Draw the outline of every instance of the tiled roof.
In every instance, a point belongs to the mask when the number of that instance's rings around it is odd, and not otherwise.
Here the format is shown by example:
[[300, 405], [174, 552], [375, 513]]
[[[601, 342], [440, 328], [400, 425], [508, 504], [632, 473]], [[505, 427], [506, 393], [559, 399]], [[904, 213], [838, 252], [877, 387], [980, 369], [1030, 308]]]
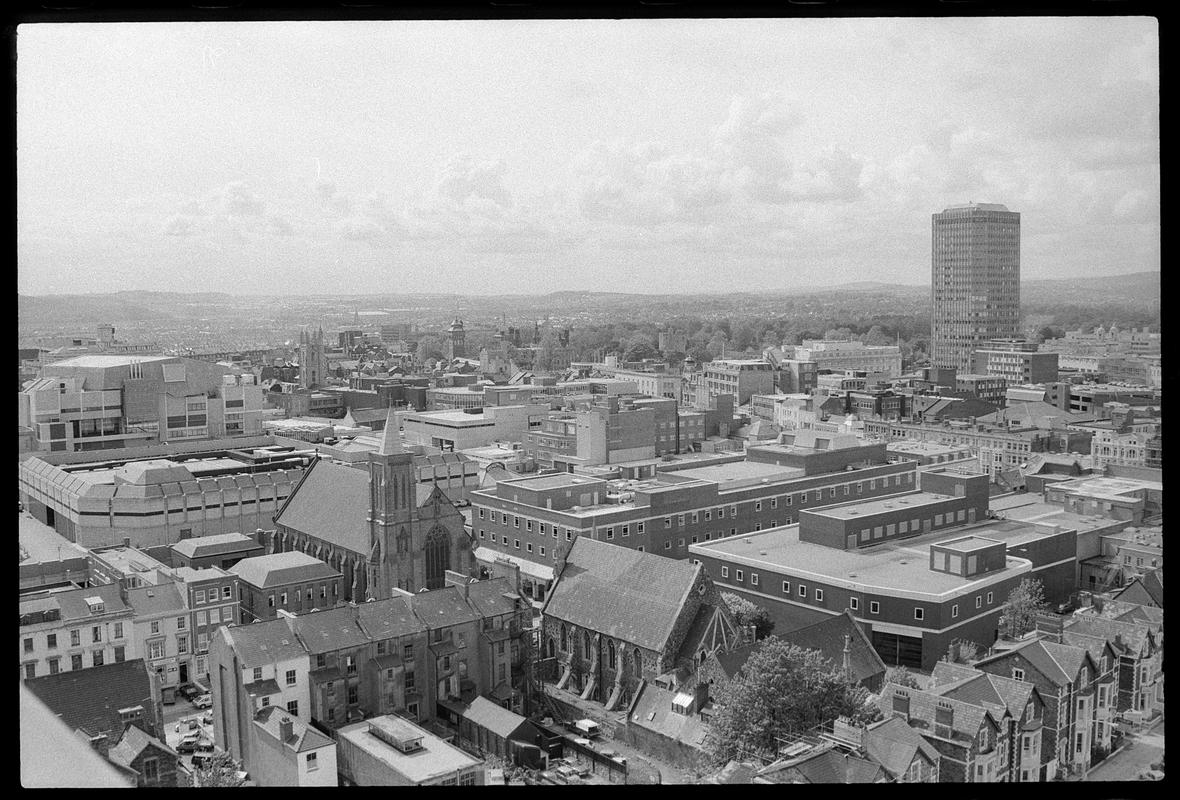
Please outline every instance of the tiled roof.
[[578, 537], [567, 555], [566, 563], [544, 607], [544, 614], [650, 650], [662, 652], [684, 607], [684, 603], [700, 567], [686, 562], [593, 540], [586, 537]]
[[288, 625], [285, 619], [280, 618], [240, 626], [224, 627], [220, 629], [220, 634], [224, 636], [237, 655], [243, 667], [254, 668], [305, 655], [306, 651]]
[[886, 666], [849, 610], [842, 614], [822, 620], [812, 625], [779, 635], [782, 639], [803, 648], [820, 651], [837, 669], [842, 669], [845, 635], [850, 636], [850, 656], [853, 681], [860, 683], [885, 674]]
[[968, 666], [939, 661], [932, 672], [928, 690], [932, 693], [967, 702], [1005, 709], [1018, 719], [1035, 689], [1034, 684], [984, 672]]
[[425, 631], [426, 627], [412, 612], [409, 600], [404, 597], [396, 596], [387, 599], [364, 603], [357, 606], [357, 622], [361, 629], [374, 640], [396, 638], [401, 636]]
[[1018, 646], [981, 660], [976, 663], [989, 663], [1007, 658], [1012, 654], [1019, 653], [1025, 658], [1039, 671], [1056, 685], [1063, 686], [1076, 678], [1079, 670], [1087, 655], [1086, 651], [1081, 648], [1058, 644], [1040, 639], [1034, 639]]
[[134, 761], [147, 747], [152, 746], [176, 758], [177, 753], [164, 742], [146, 733], [136, 725], [129, 725], [124, 732], [122, 737], [116, 745], [110, 748], [107, 758], [121, 766], [131, 768]]
[[111, 730], [118, 725], [118, 713], [120, 709], [142, 705], [148, 714], [152, 695], [147, 669], [142, 658], [28, 679], [24, 684], [73, 730], [81, 729], [92, 734]]
[[306, 553], [298, 551], [289, 551], [243, 559], [229, 569], [244, 582], [258, 588], [265, 588], [303, 582], [340, 577], [340, 573], [322, 561]]
[[367, 518], [369, 510], [369, 476], [367, 470], [337, 465], [319, 458], [309, 468], [276, 517], [275, 523], [368, 557], [370, 548], [370, 528]]
[[869, 758], [878, 763], [894, 778], [904, 774], [908, 770], [914, 759], [920, 753], [933, 764], [939, 763], [939, 752], [904, 720], [898, 717], [891, 717], [866, 729], [862, 741], [866, 754]]
[[1145, 605], [1151, 605], [1162, 608], [1163, 604], [1162, 569], [1154, 569], [1135, 579], [1113, 597], [1117, 600]]
[[295, 630], [309, 653], [314, 654], [331, 652], [347, 648], [364, 646], [369, 640], [357, 622], [357, 609], [349, 605], [298, 616], [294, 620]]
[[300, 753], [325, 747], [332, 746], [332, 740], [312, 727], [304, 723], [297, 717], [291, 715], [285, 711], [274, 706], [268, 706], [259, 712], [254, 719], [254, 724], [266, 732], [277, 741], [280, 737], [280, 722], [286, 718], [292, 722], [292, 735], [283, 743], [290, 745], [296, 753]]

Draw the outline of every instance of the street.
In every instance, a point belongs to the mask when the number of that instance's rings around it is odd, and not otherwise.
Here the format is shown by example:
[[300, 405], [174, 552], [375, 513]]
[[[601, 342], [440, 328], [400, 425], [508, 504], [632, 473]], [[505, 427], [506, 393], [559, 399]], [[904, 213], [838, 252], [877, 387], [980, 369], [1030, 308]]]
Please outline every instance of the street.
[[1085, 781], [1131, 781], [1138, 780], [1141, 774], [1152, 768], [1151, 764], [1158, 762], [1164, 757], [1164, 726], [1162, 716], [1153, 727], [1135, 736], [1118, 752], [1093, 769], [1086, 777]]

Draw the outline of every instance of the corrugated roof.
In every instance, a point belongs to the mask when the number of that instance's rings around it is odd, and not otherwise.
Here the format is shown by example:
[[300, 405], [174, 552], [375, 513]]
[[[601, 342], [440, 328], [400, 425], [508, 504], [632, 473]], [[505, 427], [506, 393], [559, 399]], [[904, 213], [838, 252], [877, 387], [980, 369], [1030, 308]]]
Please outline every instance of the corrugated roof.
[[662, 651], [683, 611], [686, 597], [698, 574], [700, 566], [579, 536], [568, 553], [565, 565], [544, 607], [544, 614], [649, 650]]

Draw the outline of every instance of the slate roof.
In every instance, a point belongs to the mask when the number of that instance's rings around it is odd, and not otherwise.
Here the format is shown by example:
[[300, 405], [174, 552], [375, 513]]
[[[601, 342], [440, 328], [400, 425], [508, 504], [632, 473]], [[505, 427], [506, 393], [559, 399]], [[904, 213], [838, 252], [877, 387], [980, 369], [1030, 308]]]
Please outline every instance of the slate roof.
[[878, 763], [832, 748], [797, 759], [776, 762], [759, 771], [758, 776], [776, 783], [842, 784], [871, 783], [882, 781], [888, 776]]
[[633, 725], [652, 731], [696, 749], [701, 749], [708, 731], [708, 727], [698, 714], [683, 715], [672, 710], [672, 703], [677, 693], [660, 687], [650, 682], [645, 682], [628, 710], [628, 724]]
[[326, 653], [349, 648], [364, 646], [370, 641], [357, 623], [357, 608], [349, 606], [342, 607], [301, 615], [294, 618], [295, 629], [307, 652], [314, 654]]
[[254, 724], [266, 732], [275, 740], [279, 740], [280, 736], [279, 724], [284, 719], [289, 719], [292, 724], [292, 736], [283, 743], [292, 747], [297, 754], [334, 745], [332, 740], [312, 727], [304, 723], [297, 717], [290, 714], [284, 710], [274, 706], [268, 706], [260, 711], [253, 720]]
[[699, 608], [693, 621], [683, 638], [674, 663], [691, 662], [695, 663], [697, 655], [702, 648], [709, 654], [724, 646], [734, 646], [741, 635], [733, 623], [728, 607], [714, 605], [703, 603]]
[[663, 651], [684, 607], [684, 603], [701, 567], [687, 562], [580, 537], [575, 541], [567, 556], [566, 563], [545, 604], [543, 614], [654, 651]]
[[990, 715], [989, 711], [982, 706], [935, 694], [931, 692], [913, 689], [890, 683], [885, 686], [877, 700], [878, 706], [885, 715], [893, 715], [893, 696], [900, 691], [909, 695], [909, 723], [911, 727], [919, 727], [930, 733], [934, 732], [937, 706], [941, 703], [950, 705], [953, 710], [951, 729], [955, 739], [965, 746], [969, 746], [970, 742], [978, 733], [980, 727]]
[[426, 631], [426, 627], [414, 614], [407, 598], [399, 596], [361, 604], [357, 606], [357, 622], [361, 629], [374, 640], [396, 638], [401, 636]]
[[[72, 730], [81, 729], [91, 734], [112, 730], [119, 725], [118, 714], [120, 709], [142, 705], [150, 715], [149, 705], [153, 698], [147, 669], [142, 658], [28, 679], [23, 683]], [[147, 724], [154, 727], [152, 720], [148, 719]]]
[[367, 470], [341, 466], [318, 458], [305, 473], [275, 518], [275, 523], [368, 557], [370, 549], [370, 528], [367, 518], [369, 510], [369, 476]]
[[1112, 597], [1120, 601], [1163, 608], [1162, 569], [1155, 569], [1147, 572], [1136, 578]]
[[935, 666], [927, 689], [932, 693], [971, 703], [975, 703], [1008, 711], [1015, 718], [1020, 718], [1029, 699], [1036, 690], [1032, 683], [987, 673], [972, 667], [939, 661]]
[[516, 612], [516, 601], [504, 595], [516, 595], [515, 588], [505, 576], [481, 581], [474, 581], [468, 584], [468, 601], [484, 616], [497, 616]]
[[443, 588], [416, 594], [410, 603], [415, 615], [431, 629], [438, 629], [478, 620], [479, 616], [465, 601], [461, 590], [453, 586], [448, 586]]
[[288, 626], [285, 619], [280, 618], [240, 626], [224, 627], [219, 630], [237, 655], [243, 667], [252, 668], [298, 657], [307, 653], [298, 639]]
[[234, 573], [244, 582], [258, 588], [266, 588], [322, 579], [340, 578], [340, 573], [322, 561], [306, 553], [298, 551], [290, 551], [242, 559], [227, 571]]
[[477, 696], [463, 711], [462, 716], [475, 724], [488, 730], [505, 739], [511, 738], [529, 720], [481, 696]]
[[249, 537], [239, 533], [227, 533], [187, 539], [172, 545], [172, 550], [189, 558], [200, 558], [228, 553], [234, 553], [256, 549], [263, 550], [262, 546]]
[[866, 755], [872, 760], [878, 763], [895, 779], [906, 772], [916, 757], [921, 754], [933, 764], [937, 764], [940, 757], [938, 752], [923, 736], [900, 717], [892, 717], [865, 729], [862, 742]]
[[147, 747], [152, 746], [174, 757], [178, 757], [176, 752], [164, 742], [146, 733], [136, 725], [129, 725], [124, 732], [122, 737], [117, 744], [109, 749], [108, 758], [115, 763], [127, 768], [132, 768], [132, 763]]
[[181, 612], [186, 608], [185, 599], [175, 583], [168, 582], [152, 586], [144, 586], [128, 590], [127, 595], [128, 604], [133, 608], [137, 617], [147, 617], [170, 612]]
[[[20, 600], [20, 614], [28, 613], [32, 611], [55, 607], [60, 610], [61, 618], [66, 621], [85, 620], [98, 616], [131, 610], [121, 597], [119, 584], [107, 584], [52, 593], [48, 595]], [[87, 597], [99, 597], [103, 601], [104, 611], [97, 614], [91, 612], [86, 602]]]
[[803, 648], [820, 651], [838, 670], [842, 668], [845, 635], [850, 636], [850, 655], [853, 680], [858, 683], [872, 683], [876, 679], [883, 678], [887, 668], [861, 627], [848, 609], [842, 614], [825, 619], [811, 625], [778, 636], [784, 640]]
[[1075, 679], [1081, 666], [1087, 657], [1086, 649], [1058, 644], [1040, 639], [1034, 639], [996, 655], [982, 659], [975, 663], [988, 663], [1006, 658], [1012, 654], [1019, 653], [1023, 656], [1039, 671], [1055, 684], [1061, 686]]

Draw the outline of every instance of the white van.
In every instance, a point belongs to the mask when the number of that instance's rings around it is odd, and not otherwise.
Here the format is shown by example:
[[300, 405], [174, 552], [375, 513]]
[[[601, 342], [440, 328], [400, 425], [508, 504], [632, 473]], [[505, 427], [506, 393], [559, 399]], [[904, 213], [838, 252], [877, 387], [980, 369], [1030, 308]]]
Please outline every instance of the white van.
[[575, 722], [574, 726], [576, 730], [580, 732], [587, 738], [591, 739], [600, 735], [601, 731], [600, 726], [594, 721], [590, 719], [582, 719]]

